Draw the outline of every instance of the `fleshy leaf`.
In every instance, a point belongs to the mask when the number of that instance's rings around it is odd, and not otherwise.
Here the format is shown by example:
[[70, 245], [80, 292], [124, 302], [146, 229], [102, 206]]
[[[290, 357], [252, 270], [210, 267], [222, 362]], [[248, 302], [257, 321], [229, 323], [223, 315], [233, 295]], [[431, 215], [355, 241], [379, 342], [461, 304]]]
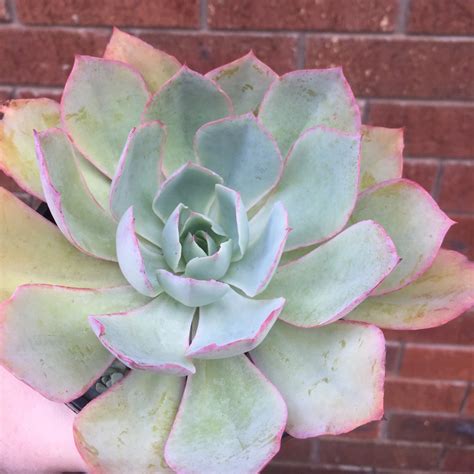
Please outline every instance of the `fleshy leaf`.
[[383, 328], [401, 330], [415, 330], [436, 327], [446, 323], [457, 317], [474, 305], [474, 264], [468, 261], [466, 257], [456, 252], [441, 249], [433, 264], [424, 274], [409, 285], [397, 291], [381, 296], [370, 297], [346, 316], [346, 319], [374, 324]]
[[170, 296], [186, 306], [194, 307], [203, 306], [215, 302], [224, 296], [229, 289], [229, 285], [213, 280], [198, 280], [173, 274], [165, 270], [157, 270], [157, 279], [163, 290]]
[[128, 137], [113, 180], [110, 201], [110, 208], [115, 218], [119, 220], [128, 208], [134, 205], [137, 232], [142, 236], [160, 246], [160, 238], [163, 225], [153, 212], [152, 206], [159, 184], [159, 173], [161, 158], [161, 153], [165, 139], [165, 130], [159, 122], [150, 122], [133, 129]]
[[61, 129], [50, 129], [50, 130], [35, 134], [36, 148], [43, 188], [49, 208], [59, 228], [68, 240], [82, 251], [91, 255], [108, 260], [116, 260], [115, 245], [115, 239], [116, 225], [112, 218], [96, 201], [87, 187], [78, 167], [76, 156], [77, 152], [66, 134]]
[[168, 178], [161, 186], [157, 194], [153, 203], [153, 210], [164, 222], [176, 208], [180, 204], [187, 206], [192, 210], [201, 213], [206, 213], [212, 201], [216, 184], [222, 184], [222, 179], [216, 174], [198, 165], [188, 162]]
[[363, 221], [348, 228], [331, 240], [320, 246], [305, 256], [285, 266], [280, 266], [263, 296], [270, 298], [282, 295], [288, 300], [280, 317], [286, 322], [301, 327], [311, 327], [330, 323], [343, 317], [368, 296], [371, 291], [393, 270], [399, 260], [393, 243], [381, 226], [372, 221]]
[[268, 336], [250, 355], [257, 366], [269, 379], [281, 393], [288, 407], [288, 420], [286, 431], [292, 436], [298, 438], [306, 438], [328, 434], [335, 435], [348, 432], [363, 424], [380, 419], [383, 414], [383, 394], [385, 351], [385, 343], [383, 334], [377, 327], [358, 323], [339, 322], [323, 327], [308, 329], [297, 328], [278, 321]]
[[90, 316], [89, 321], [95, 333], [106, 348], [126, 365], [133, 369], [140, 369], [179, 375], [188, 375], [195, 372], [192, 362], [184, 356], [189, 344], [189, 336], [194, 312], [194, 308], [187, 307], [170, 298], [166, 294], [162, 294], [143, 307], [126, 312], [111, 314]]
[[18, 288], [11, 298], [0, 304], [0, 362], [18, 378], [26, 383], [49, 399], [62, 402], [73, 400], [84, 393], [108, 367], [113, 360], [113, 356], [102, 346], [89, 326], [87, 318], [90, 313], [125, 310], [145, 304], [146, 299], [129, 287], [95, 290], [77, 289], [46, 285], [25, 285]]
[[175, 472], [186, 473], [234, 473], [249, 474], [259, 472], [263, 467], [278, 451], [287, 416], [285, 405], [280, 395], [244, 355], [220, 360], [196, 361], [196, 374], [189, 377], [178, 413], [165, 448], [165, 460]]
[[134, 36], [128, 34], [114, 27], [113, 32], [105, 51], [104, 58], [114, 60], [125, 62], [135, 68], [143, 77], [150, 91], [155, 92], [169, 79], [179, 70], [181, 66], [177, 59], [160, 50], [156, 49], [147, 43]]
[[331, 237], [341, 230], [347, 222], [355, 204], [358, 190], [359, 156], [360, 139], [358, 135], [351, 135], [323, 127], [317, 127], [305, 132], [297, 141], [289, 154], [282, 179], [261, 212], [266, 212], [274, 201], [281, 201], [288, 212], [291, 231], [284, 249], [287, 251], [321, 242]]
[[226, 118], [205, 125], [197, 131], [195, 139], [195, 147], [198, 160], [203, 166], [213, 171], [223, 178], [225, 185], [239, 193], [246, 207], [250, 208], [254, 205], [276, 185], [280, 178], [283, 168], [283, 161], [277, 145], [273, 138], [251, 113], [242, 116]]
[[57, 227], [45, 219], [7, 191], [0, 187], [0, 302], [10, 296], [17, 286], [30, 283], [40, 283], [78, 287], [97, 288], [121, 285], [126, 283], [117, 264], [90, 257], [80, 252], [65, 239]]
[[392, 179], [401, 178], [403, 165], [403, 150], [404, 144], [403, 133], [403, 129], [395, 129], [363, 125], [361, 129], [362, 133], [361, 150], [360, 177], [360, 191], [381, 182]]
[[260, 108], [259, 116], [264, 124], [275, 138], [279, 145], [282, 155], [286, 156], [292, 145], [305, 130], [318, 125], [322, 125], [351, 133], [358, 133], [360, 129], [360, 112], [352, 92], [340, 68], [318, 70], [304, 70], [291, 72], [274, 81], [264, 98]]
[[126, 377], [102, 395], [91, 402], [80, 412], [75, 421], [74, 428], [75, 441], [79, 452], [93, 472], [114, 473], [124, 472], [135, 473], [158, 473], [169, 474], [173, 472], [167, 465], [164, 459], [164, 446], [176, 415], [182, 394], [185, 378], [144, 371], [131, 371]]
[[63, 125], [72, 137], [79, 150], [99, 168], [104, 173], [112, 179], [120, 156], [130, 130], [140, 122], [140, 118], [149, 96], [145, 83], [141, 77], [134, 69], [122, 62], [84, 56], [77, 56], [74, 65], [65, 87], [61, 104], [61, 110]]
[[231, 240], [221, 243], [220, 248], [212, 255], [201, 257], [197, 257], [189, 261], [188, 262], [185, 269], [185, 276], [197, 279], [204, 280], [215, 279], [213, 280], [221, 279], [226, 273], [229, 268], [231, 261], [233, 244]]
[[88, 189], [96, 202], [108, 213], [110, 212], [109, 204], [111, 181], [108, 177], [98, 170], [95, 166], [76, 150], [75, 156], [77, 165]]
[[0, 107], [0, 111], [4, 114], [3, 119], [0, 123], [0, 169], [13, 178], [26, 191], [43, 200], [44, 198], [35, 152], [33, 130], [39, 131], [58, 126], [60, 121], [60, 111], [59, 104], [52, 100], [45, 98], [38, 99], [19, 99], [13, 100]]
[[190, 261], [195, 258], [202, 257], [206, 257], [207, 255], [205, 251], [196, 243], [196, 239], [193, 235], [189, 233], [186, 237], [183, 243], [182, 248], [182, 253], [185, 261]]
[[230, 100], [214, 82], [195, 72], [183, 66], [178, 73], [169, 80], [150, 100], [143, 115], [143, 121], [159, 120], [166, 125], [168, 133], [164, 157], [164, 172], [168, 175], [193, 158], [194, 154], [193, 147], [193, 139], [196, 132], [203, 124], [222, 118], [230, 114], [232, 110]]
[[233, 246], [233, 261], [240, 260], [244, 254], [247, 248], [249, 239], [249, 225], [246, 211], [242, 203], [240, 196], [236, 191], [221, 185], [216, 185], [215, 189], [216, 199], [211, 210], [211, 213], [217, 223], [223, 230], [228, 237], [232, 240]]
[[229, 96], [232, 101], [234, 107], [235, 113], [239, 115], [250, 112], [257, 113], [261, 102], [265, 93], [278, 76], [275, 72], [257, 58], [251, 50], [248, 54], [232, 62], [217, 68], [207, 73], [206, 76], [216, 82]]
[[[257, 224], [253, 227], [254, 221], [251, 222], [250, 233], [250, 243], [244, 256], [242, 259], [232, 264], [229, 270], [222, 280], [240, 289], [249, 296], [253, 297], [265, 290], [276, 270], [285, 245], [289, 230], [288, 223], [288, 216], [284, 206], [277, 201], [274, 205], [265, 224]], [[254, 229], [258, 227], [258, 232]]]
[[166, 268], [165, 259], [157, 247], [139, 240], [136, 234], [134, 212], [134, 208], [130, 207], [122, 217], [118, 226], [117, 231], [116, 239], [118, 263], [123, 274], [129, 283], [139, 292], [148, 296], [153, 297], [159, 294], [161, 290], [156, 277], [156, 270], [160, 268]]
[[216, 302], [200, 308], [198, 328], [187, 354], [193, 358], [212, 359], [218, 359], [243, 354], [255, 348], [266, 336], [278, 317], [285, 302], [284, 297], [271, 300], [259, 300], [245, 298], [231, 289], [223, 298]]
[[433, 199], [422, 187], [415, 183], [407, 180], [394, 180], [381, 183], [367, 190], [360, 195], [350, 221], [355, 222], [362, 220], [372, 219], [382, 225], [394, 242], [401, 260], [400, 264], [396, 268], [372, 294], [378, 295], [399, 289], [413, 281], [429, 268], [437, 254], [446, 233], [453, 222], [439, 207]]
[[183, 218], [183, 211], [188, 208], [179, 203], [178, 205], [168, 218], [164, 227], [162, 236], [163, 246], [163, 254], [166, 261], [170, 268], [175, 272], [178, 270], [182, 255], [182, 246], [180, 240], [180, 229]]

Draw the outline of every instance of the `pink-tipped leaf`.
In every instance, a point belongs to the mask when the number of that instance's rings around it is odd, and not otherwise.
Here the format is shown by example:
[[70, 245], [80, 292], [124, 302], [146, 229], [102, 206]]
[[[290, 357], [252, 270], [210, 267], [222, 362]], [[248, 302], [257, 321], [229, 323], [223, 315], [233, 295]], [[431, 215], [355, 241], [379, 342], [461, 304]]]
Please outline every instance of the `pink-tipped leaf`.
[[441, 249], [432, 265], [423, 275], [407, 286], [397, 291], [392, 292], [385, 295], [370, 297], [346, 316], [346, 319], [374, 324], [384, 329], [407, 330], [416, 330], [436, 327], [455, 319], [474, 305], [474, 264], [465, 257], [457, 252]]
[[141, 121], [159, 120], [167, 126], [168, 138], [166, 143], [164, 159], [164, 173], [168, 175], [193, 158], [193, 139], [197, 130], [204, 124], [224, 117], [230, 114], [232, 110], [232, 106], [229, 97], [212, 81], [184, 66], [150, 99]]
[[179, 303], [166, 295], [162, 294], [144, 306], [127, 312], [122, 312], [113, 314], [95, 315], [89, 317], [90, 325], [104, 346], [123, 363], [131, 368], [178, 375], [189, 375], [195, 372], [192, 362], [184, 355], [189, 346], [189, 337], [194, 310]]
[[90, 402], [78, 415], [74, 424], [74, 439], [79, 452], [93, 473], [158, 473], [169, 474], [173, 473], [164, 459], [164, 447], [177, 412], [184, 386], [184, 378], [168, 375], [136, 370], [129, 373], [125, 378], [99, 397]]
[[328, 324], [343, 317], [364, 300], [396, 266], [399, 260], [394, 244], [381, 226], [372, 221], [363, 221], [348, 228], [332, 239], [301, 258], [280, 267], [262, 296], [273, 298], [284, 295], [287, 302], [280, 318], [289, 323], [301, 327], [310, 327]]
[[351, 217], [351, 222], [372, 219], [382, 225], [394, 242], [401, 261], [397, 267], [372, 294], [378, 295], [397, 290], [411, 283], [430, 267], [439, 250], [445, 235], [453, 222], [440, 208], [430, 195], [419, 185], [411, 181], [402, 179], [383, 182], [368, 189], [359, 196], [357, 204]]
[[373, 420], [379, 420], [383, 414], [383, 395], [385, 352], [385, 342], [383, 334], [377, 327], [359, 323], [339, 322], [324, 327], [308, 329], [294, 327], [278, 321], [263, 342], [250, 354], [257, 367], [265, 374], [281, 393], [288, 407], [288, 422], [285, 431], [295, 438], [308, 438], [323, 435], [335, 435], [345, 433]]
[[228, 95], [232, 101], [234, 108], [236, 114], [243, 114], [251, 112], [257, 113], [261, 102], [266, 92], [270, 86], [278, 77], [276, 73], [256, 57], [252, 50], [248, 54], [232, 62], [217, 68], [207, 73], [206, 77], [214, 80]]
[[60, 402], [70, 401], [82, 395], [108, 367], [113, 360], [113, 356], [102, 346], [90, 328], [87, 319], [89, 314], [125, 310], [142, 305], [148, 300], [129, 287], [95, 290], [77, 289], [47, 285], [25, 285], [18, 288], [11, 298], [0, 305], [0, 362], [17, 377], [48, 398]]
[[177, 72], [181, 66], [177, 59], [166, 53], [153, 47], [140, 39], [114, 27], [111, 37], [104, 53], [104, 58], [114, 60], [121, 61], [130, 65], [138, 71], [143, 77], [149, 89], [152, 93], [156, 92], [161, 86]]
[[186, 474], [207, 472], [212, 473], [230, 473], [253, 474], [261, 471], [278, 451], [287, 416], [286, 407], [280, 395], [244, 355], [218, 360], [196, 361], [196, 374], [188, 379], [182, 402], [165, 448], [165, 458], [169, 466], [176, 472]]

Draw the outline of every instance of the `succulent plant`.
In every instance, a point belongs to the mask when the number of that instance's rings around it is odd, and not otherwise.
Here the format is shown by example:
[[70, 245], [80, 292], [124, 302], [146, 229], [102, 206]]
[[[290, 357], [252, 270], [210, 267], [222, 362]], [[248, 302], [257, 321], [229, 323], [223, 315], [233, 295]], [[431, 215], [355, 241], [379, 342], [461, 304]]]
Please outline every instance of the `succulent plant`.
[[[458, 316], [474, 302], [474, 266], [458, 253], [439, 248], [452, 222], [418, 184], [401, 178], [403, 130], [361, 126], [359, 108], [340, 68], [296, 71], [280, 77], [251, 53], [203, 76], [178, 63], [176, 59], [119, 30], [115, 30], [103, 58], [77, 56], [60, 104], [48, 99], [14, 100], [4, 106], [0, 131], [0, 165], [23, 189], [47, 203], [56, 225], [49, 222], [4, 189], [0, 194], [0, 362], [13, 374], [52, 401], [71, 402], [97, 383], [102, 393], [78, 414], [73, 431], [78, 450], [93, 472], [257, 473], [278, 452], [283, 432], [298, 438], [344, 433], [382, 416], [385, 346], [382, 329], [419, 329], [438, 326]], [[113, 364], [117, 359], [131, 369], [125, 376]]]

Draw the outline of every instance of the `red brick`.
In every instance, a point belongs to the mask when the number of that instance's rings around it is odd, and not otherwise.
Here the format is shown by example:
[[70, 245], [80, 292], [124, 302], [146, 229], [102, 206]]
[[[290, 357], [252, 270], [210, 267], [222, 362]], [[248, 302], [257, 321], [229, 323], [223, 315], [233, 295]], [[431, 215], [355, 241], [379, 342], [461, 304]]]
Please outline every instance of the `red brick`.
[[386, 443], [380, 442], [376, 443], [339, 440], [330, 441], [326, 440], [321, 440], [319, 453], [321, 463], [332, 464], [337, 464], [374, 467], [377, 468], [399, 468], [422, 469], [430, 469], [436, 467], [441, 453], [441, 446], [431, 446], [417, 445], [405, 443]]
[[470, 345], [474, 339], [474, 313], [469, 312], [440, 327], [414, 331], [406, 331], [384, 330], [385, 337], [389, 340], [405, 341], [419, 343], [459, 344]]
[[[444, 210], [454, 212], [474, 212], [474, 161], [467, 163], [446, 163], [443, 170], [440, 193], [439, 200], [439, 204]], [[469, 139], [473, 140], [472, 135]]]
[[467, 255], [469, 259], [474, 260], [474, 216], [458, 215], [454, 213], [449, 213], [450, 217], [458, 223], [453, 225], [446, 236], [444, 246], [451, 249], [461, 252]]
[[466, 393], [466, 385], [458, 383], [413, 381], [408, 379], [386, 379], [385, 386], [385, 410], [396, 409], [422, 411], [445, 412], [459, 412], [462, 402]]
[[[368, 423], [357, 428], [352, 431], [347, 433], [343, 435], [337, 435], [340, 436], [344, 436], [345, 438], [362, 439], [373, 439], [377, 438], [381, 430], [381, 425], [386, 421], [375, 421]], [[334, 437], [330, 436], [326, 438], [330, 439]]]
[[404, 163], [403, 176], [420, 184], [430, 193], [432, 192], [439, 167], [439, 162], [435, 160], [405, 160]]
[[474, 97], [474, 63], [472, 52], [474, 42], [468, 41], [421, 40], [413, 39], [348, 38], [335, 36], [331, 38], [310, 35], [307, 41], [306, 49], [307, 53], [306, 66], [312, 68], [321, 68], [342, 65], [349, 81], [357, 95], [364, 96], [469, 99]]
[[305, 462], [310, 460], [312, 451], [312, 447], [314, 443], [312, 439], [296, 439], [289, 436], [285, 436], [282, 440], [281, 445], [281, 449], [273, 461], [280, 462], [289, 462], [287, 461]]
[[204, 72], [231, 61], [245, 54], [252, 48], [257, 56], [278, 72], [283, 73], [296, 68], [296, 52], [297, 40], [295, 35], [264, 36], [260, 35], [211, 34], [181, 34], [147, 33], [141, 35], [144, 40], [165, 51], [176, 56], [180, 60], [187, 63], [191, 68]]
[[0, 104], [12, 98], [13, 92], [12, 88], [6, 87], [0, 87]]
[[310, 466], [306, 466], [291, 464], [276, 464], [272, 463], [266, 467], [262, 472], [262, 474], [318, 474], [315, 469]]
[[100, 33], [54, 29], [55, 30], [39, 29], [30, 30], [8, 29], [0, 30], [0, 82], [23, 84], [54, 85], [63, 85], [73, 64], [75, 54], [101, 55], [107, 42], [109, 34], [105, 32]]
[[263, 470], [261, 474], [354, 474], [354, 472], [360, 473], [365, 472], [372, 473], [372, 471], [367, 469], [359, 468], [355, 472], [353, 467], [335, 466], [315, 466], [303, 465], [299, 463], [273, 463], [273, 462]]
[[382, 2], [378, 0], [320, 0], [316, 2], [312, 0], [260, 0], [256, 1], [252, 0], [208, 0], [208, 7], [209, 25], [213, 28], [246, 29], [318, 30], [323, 31], [393, 31], [396, 19], [398, 6], [396, 0], [386, 0]]
[[10, 16], [7, 8], [6, 1], [7, 0], [0, 0], [0, 22], [8, 21], [10, 20]]
[[404, 355], [400, 370], [400, 375], [405, 376], [432, 379], [470, 380], [474, 378], [474, 348], [468, 347], [448, 348], [432, 346], [413, 346], [408, 344], [405, 349]]
[[444, 470], [454, 472], [474, 472], [474, 448], [448, 448], [443, 461], [442, 466]]
[[2, 187], [12, 192], [23, 192], [23, 190], [17, 185], [15, 181], [6, 175], [1, 171], [0, 172], [0, 187]]
[[190, 28], [199, 26], [199, 0], [143, 0], [138, 2], [134, 0], [122, 0], [118, 2], [114, 0], [16, 0], [17, 12], [20, 20], [25, 24], [62, 25], [100, 25], [123, 26], [158, 27], [175, 27]]
[[463, 411], [464, 414], [468, 416], [474, 416], [474, 386], [471, 386], [470, 391], [466, 400], [465, 405]]
[[387, 373], [395, 373], [398, 368], [398, 362], [400, 354], [400, 345], [398, 344], [388, 343], [386, 346], [386, 355], [385, 368]]
[[411, 414], [393, 414], [390, 418], [388, 428], [388, 438], [393, 439], [420, 442], [426, 442], [443, 443], [457, 445], [470, 445], [474, 440], [474, 419], [466, 419], [453, 417], [427, 416]]
[[406, 156], [460, 158], [474, 158], [474, 144], [472, 140], [474, 133], [474, 106], [466, 104], [457, 106], [445, 105], [422, 105], [406, 103], [398, 104], [383, 102], [370, 104], [368, 122], [371, 124], [397, 128], [405, 127], [405, 148], [404, 152]]
[[411, 0], [407, 31], [414, 33], [428, 33], [441, 34], [464, 35], [474, 34], [474, 0]]

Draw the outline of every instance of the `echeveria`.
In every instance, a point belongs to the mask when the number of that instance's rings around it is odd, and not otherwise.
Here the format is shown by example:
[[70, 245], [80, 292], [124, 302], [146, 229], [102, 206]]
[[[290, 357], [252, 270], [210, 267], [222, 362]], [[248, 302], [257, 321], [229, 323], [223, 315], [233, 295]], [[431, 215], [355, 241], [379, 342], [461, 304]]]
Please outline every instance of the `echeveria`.
[[[0, 325], [0, 362], [17, 377], [49, 399], [67, 403], [82, 395], [100, 378], [103, 394], [89, 403], [77, 417], [74, 429], [77, 448], [92, 471], [102, 472], [256, 473], [278, 452], [283, 432], [299, 438], [343, 433], [382, 416], [385, 345], [381, 328], [420, 329], [440, 325], [458, 316], [474, 302], [474, 268], [462, 255], [439, 248], [452, 222], [419, 185], [401, 178], [403, 131], [361, 125], [358, 105], [340, 69], [294, 71], [280, 77], [251, 54], [202, 76], [170, 56], [116, 29], [103, 58], [77, 57], [60, 105], [49, 99], [14, 100], [4, 106], [0, 132], [0, 166], [26, 190], [47, 203], [56, 226], [3, 190], [0, 194]], [[131, 370], [123, 377], [109, 368], [120, 361]]]

